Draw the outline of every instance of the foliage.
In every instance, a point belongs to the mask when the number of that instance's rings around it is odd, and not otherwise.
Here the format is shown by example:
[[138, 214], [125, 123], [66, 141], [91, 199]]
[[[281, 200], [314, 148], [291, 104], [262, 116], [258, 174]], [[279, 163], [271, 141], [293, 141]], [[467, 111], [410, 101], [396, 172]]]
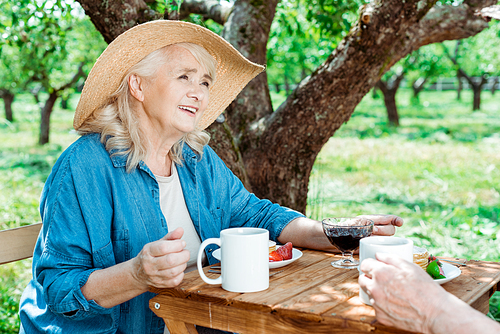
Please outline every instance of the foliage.
[[[37, 82], [49, 93], [51, 98], [42, 109], [40, 144], [45, 144], [48, 140], [50, 115], [52, 111], [52, 103], [60, 96], [69, 94], [69, 90], [74, 91], [76, 80], [81, 74], [82, 66], [88, 72], [92, 64], [105, 47], [103, 39], [90, 22], [89, 18], [85, 16], [81, 7], [72, 0], [43, 1], [37, 0], [15, 0], [7, 3], [3, 2], [1, 7], [4, 11], [3, 17], [9, 17], [1, 24], [4, 30], [3, 37], [9, 48], [3, 51], [10, 50], [20, 60], [19, 65], [15, 70], [29, 82]], [[6, 64], [4, 68], [0, 66], [0, 77], [10, 70]]]
[[267, 73], [270, 84], [280, 86], [284, 84], [289, 87], [297, 84], [308, 75], [312, 73], [331, 53], [339, 42], [351, 28], [357, 17], [356, 13], [359, 5], [365, 1], [347, 1], [317, 0], [313, 1], [293, 0], [286, 0], [279, 3], [276, 11], [276, 15], [271, 28], [270, 36], [267, 47], [267, 56], [268, 62]]
[[45, 1], [29, 0], [18, 0], [1, 3], [2, 15], [2, 36], [5, 44], [9, 46], [8, 50], [15, 53], [20, 65], [19, 72], [33, 81], [40, 82], [47, 92], [63, 85], [74, 75], [80, 63], [84, 63], [86, 72], [90, 71], [92, 65], [106, 45], [101, 36], [96, 30], [88, 17], [84, 15], [83, 9], [72, 0]]
[[7, 91], [14, 95], [26, 90], [26, 87], [29, 82], [29, 78], [26, 73], [22, 69], [22, 65], [24, 61], [19, 49], [8, 45], [6, 43], [2, 43], [0, 51], [0, 90]]
[[72, 4], [63, 1], [51, 2], [44, 2], [24, 0], [10, 2], [11, 25], [6, 27], [6, 40], [9, 45], [18, 49], [24, 62], [23, 69], [33, 81], [39, 81], [49, 92], [52, 87], [56, 87], [61, 80], [68, 79], [75, 72], [79, 62], [70, 63], [66, 61], [70, 54], [70, 50], [65, 45], [73, 25]]
[[[459, 67], [463, 69], [469, 76], [480, 76], [484, 74], [497, 76], [500, 75], [500, 22], [494, 20], [490, 22], [490, 28], [483, 31], [475, 36], [462, 40], [458, 49], [457, 62]], [[448, 41], [443, 43], [444, 51], [453, 56], [453, 51], [456, 47], [456, 41]], [[448, 58], [448, 65], [455, 70], [455, 67]]]
[[409, 56], [414, 57], [414, 62], [407, 62], [404, 64], [408, 64], [406, 78], [410, 84], [420, 78], [425, 78], [431, 81], [444, 76], [448, 76], [452, 69], [444, 54], [442, 48], [438, 45], [433, 44], [422, 47]]

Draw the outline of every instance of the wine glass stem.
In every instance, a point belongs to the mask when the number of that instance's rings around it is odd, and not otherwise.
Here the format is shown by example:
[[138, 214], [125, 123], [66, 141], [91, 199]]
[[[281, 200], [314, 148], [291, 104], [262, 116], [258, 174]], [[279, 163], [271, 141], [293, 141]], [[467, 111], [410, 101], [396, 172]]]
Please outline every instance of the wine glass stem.
[[351, 251], [345, 251], [347, 252], [342, 252], [342, 261], [345, 263], [353, 263], [353, 252]]

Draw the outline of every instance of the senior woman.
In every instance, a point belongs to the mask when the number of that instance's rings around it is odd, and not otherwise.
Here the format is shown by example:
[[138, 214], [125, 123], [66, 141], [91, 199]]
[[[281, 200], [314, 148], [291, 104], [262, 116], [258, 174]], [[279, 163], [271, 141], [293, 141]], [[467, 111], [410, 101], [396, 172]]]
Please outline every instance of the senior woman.
[[[82, 136], [60, 156], [46, 182], [41, 198], [40, 209], [43, 225], [34, 253], [33, 264], [33, 278], [23, 294], [20, 306], [21, 333], [163, 333], [165, 324], [149, 310], [148, 301], [153, 295], [148, 291], [149, 287], [174, 287], [182, 281], [184, 272], [196, 266], [196, 255], [202, 240], [219, 236], [222, 229], [241, 226], [268, 228], [272, 239], [283, 243], [289, 241], [298, 246], [329, 250], [334, 250], [322, 232], [321, 225], [297, 212], [258, 198], [249, 192], [208, 145], [209, 137], [203, 130], [212, 123], [252, 78], [264, 68], [247, 60], [222, 38], [206, 29], [190, 23], [159, 20], [139, 25], [127, 31], [110, 44], [97, 61], [88, 77], [75, 113], [74, 126]], [[393, 234], [395, 227], [403, 224], [399, 217], [382, 215], [374, 217], [377, 234]], [[208, 247], [205, 262], [216, 263]]]

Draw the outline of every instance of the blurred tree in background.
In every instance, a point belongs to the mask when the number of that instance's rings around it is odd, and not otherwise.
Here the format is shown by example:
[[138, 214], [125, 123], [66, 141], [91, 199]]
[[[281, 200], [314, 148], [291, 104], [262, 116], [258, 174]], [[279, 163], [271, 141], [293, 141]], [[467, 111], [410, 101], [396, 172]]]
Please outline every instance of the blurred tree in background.
[[26, 91], [29, 80], [26, 72], [22, 70], [22, 64], [24, 59], [20, 53], [18, 48], [3, 44], [0, 53], [0, 98], [4, 100], [5, 117], [8, 122], [13, 122], [14, 120], [12, 105], [16, 94]]
[[[452, 42], [450, 41], [443, 43], [443, 48], [453, 70], [457, 72], [457, 76], [459, 80], [464, 80], [472, 87], [473, 93], [472, 111], [479, 110], [481, 101], [481, 93], [488, 82], [489, 78], [493, 77], [497, 80], [500, 75], [500, 22], [494, 21], [490, 23], [490, 28], [475, 36], [467, 39]], [[493, 94], [495, 90], [495, 85], [491, 87]]]
[[466, 39], [454, 41], [447, 41], [440, 44], [427, 45], [415, 51], [401, 60], [385, 73], [375, 87], [383, 93], [389, 124], [399, 126], [399, 117], [397, 109], [396, 94], [404, 80], [413, 90], [412, 103], [418, 103], [418, 95], [427, 83], [437, 81], [441, 78], [456, 76], [457, 96], [460, 100], [460, 93], [463, 87], [464, 80], [468, 83], [473, 92], [472, 110], [479, 110], [481, 93], [489, 82], [492, 95], [495, 92], [498, 78], [500, 74], [500, 22], [492, 21], [489, 28], [477, 35]]
[[[30, 87], [37, 92], [41, 88], [33, 87], [39, 85], [49, 97], [42, 103], [40, 113], [40, 123], [39, 144], [49, 143], [50, 125], [50, 117], [56, 100], [62, 95], [74, 90], [79, 79], [85, 77], [94, 61], [105, 47], [105, 43], [87, 18], [78, 4], [70, 0], [45, 1], [27, 0], [18, 0], [1, 3], [0, 11], [7, 20], [2, 23], [3, 32], [2, 59], [1, 76], [11, 77], [10, 86], [19, 87], [24, 90]], [[15, 68], [8, 65], [13, 63], [16, 58]]]

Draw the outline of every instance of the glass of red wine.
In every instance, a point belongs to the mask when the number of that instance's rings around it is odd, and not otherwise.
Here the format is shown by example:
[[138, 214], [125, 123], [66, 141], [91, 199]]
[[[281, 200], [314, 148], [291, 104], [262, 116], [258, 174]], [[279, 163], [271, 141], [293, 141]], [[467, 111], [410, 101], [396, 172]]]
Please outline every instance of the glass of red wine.
[[350, 269], [357, 268], [360, 262], [353, 258], [353, 252], [359, 248], [360, 239], [371, 235], [373, 231], [374, 222], [370, 219], [359, 217], [343, 217], [341, 218], [327, 218], [322, 221], [323, 230], [326, 236], [332, 245], [338, 248], [342, 253], [342, 259], [330, 263], [334, 267], [344, 269]]

